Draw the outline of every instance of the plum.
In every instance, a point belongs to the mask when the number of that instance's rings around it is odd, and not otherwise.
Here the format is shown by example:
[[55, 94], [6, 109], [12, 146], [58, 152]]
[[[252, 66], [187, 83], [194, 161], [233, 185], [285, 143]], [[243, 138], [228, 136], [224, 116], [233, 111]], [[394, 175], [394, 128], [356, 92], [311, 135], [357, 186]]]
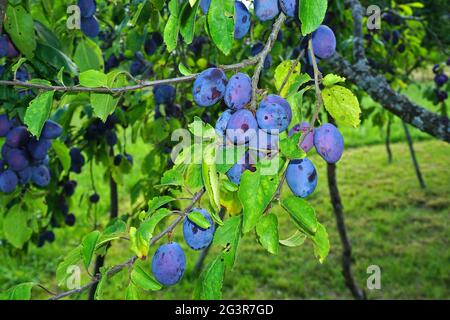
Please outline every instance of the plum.
[[81, 173], [81, 169], [84, 165], [85, 163], [85, 159], [80, 150], [79, 149], [74, 147], [74, 148], [71, 149], [69, 153], [71, 158], [71, 166], [70, 171], [77, 173]]
[[235, 15], [234, 38], [237, 39], [242, 39], [248, 32], [250, 28], [251, 19], [250, 14], [246, 6], [240, 1], [234, 1], [235, 11]]
[[123, 155], [119, 154], [115, 156], [114, 159], [114, 165], [116, 166], [120, 166], [121, 163], [123, 158]]
[[39, 165], [41, 166], [33, 167], [32, 170], [32, 178], [31, 178], [33, 183], [40, 187], [47, 187], [50, 182], [51, 176], [50, 178], [50, 173], [48, 169], [45, 165]]
[[158, 46], [157, 45], [155, 41], [151, 38], [150, 38], [146, 40], [144, 44], [144, 49], [147, 55], [151, 56], [152, 55], [156, 52]]
[[62, 132], [62, 127], [57, 123], [51, 120], [47, 120], [44, 125], [42, 129], [41, 136], [41, 138], [48, 139], [55, 139], [61, 136]]
[[107, 132], [105, 138], [107, 145], [112, 146], [116, 145], [118, 140], [117, 135], [114, 131], [110, 130], [108, 131]]
[[135, 58], [132, 62], [130, 66], [130, 73], [132, 76], [136, 76], [143, 73], [145, 69], [146, 65], [144, 61], [140, 59]]
[[215, 68], [209, 68], [202, 72], [199, 76], [195, 81], [193, 87], [193, 93], [194, 100], [197, 105], [204, 107], [208, 107], [213, 105], [223, 98], [225, 91], [227, 83], [227, 79], [225, 73], [221, 69]]
[[31, 167], [27, 167], [21, 171], [17, 172], [16, 173], [18, 177], [19, 181], [20, 184], [22, 185], [27, 184], [31, 179], [32, 173], [32, 169]]
[[7, 170], [0, 174], [0, 191], [7, 194], [11, 193], [16, 189], [18, 182], [18, 178], [16, 174], [11, 170], [7, 169], [9, 170]]
[[399, 41], [400, 34], [398, 30], [394, 30], [392, 33], [392, 40], [391, 40], [393, 45], [396, 45]]
[[100, 196], [96, 193], [92, 194], [89, 198], [89, 202], [93, 203], [94, 204], [98, 203], [100, 199]]
[[2, 35], [1, 37], [0, 35], [0, 58], [7, 56], [8, 52], [8, 41], [6, 37], [7, 36]]
[[254, 153], [256, 153], [259, 159], [270, 158], [274, 157], [278, 153], [279, 147], [279, 136], [276, 134], [271, 134], [259, 128], [256, 135], [253, 139], [249, 141], [249, 149]]
[[206, 229], [200, 227], [190, 220], [188, 215], [184, 221], [183, 226], [183, 232], [184, 238], [186, 242], [192, 249], [196, 250], [200, 250], [205, 248], [209, 246], [213, 239], [215, 230], [215, 226], [213, 221], [208, 211], [204, 209], [198, 208], [193, 208], [190, 213], [197, 212], [201, 213], [206, 220], [210, 223], [210, 227]]
[[434, 80], [436, 84], [438, 87], [442, 87], [448, 80], [448, 76], [444, 74], [439, 74], [435, 76]]
[[282, 11], [289, 17], [296, 17], [298, 14], [298, 9], [299, 1], [297, 0], [280, 0], [279, 3]]
[[270, 20], [276, 17], [279, 13], [278, 0], [254, 0], [254, 10], [256, 15], [260, 21], [265, 21]]
[[289, 137], [295, 134], [296, 133], [301, 131], [303, 135], [306, 134], [306, 137], [302, 139], [304, 140], [300, 146], [303, 150], [306, 153], [310, 151], [314, 145], [314, 136], [313, 131], [309, 132], [310, 124], [307, 122], [302, 122], [302, 125], [298, 124], [291, 129], [289, 133]]
[[226, 174], [229, 180], [233, 183], [237, 185], [240, 185], [241, 178], [243, 173], [248, 170], [252, 172], [256, 171], [255, 164], [256, 162], [254, 158], [251, 153], [247, 151], [238, 161], [238, 162], [231, 167], [227, 172]]
[[156, 104], [163, 104], [167, 105], [172, 104], [174, 103], [176, 95], [176, 88], [170, 85], [158, 85], [153, 88], [153, 92], [154, 98]]
[[12, 59], [16, 57], [20, 54], [19, 53], [14, 45], [10, 39], [8, 35], [4, 34], [6, 35], [0, 36], [0, 58], [5, 57], [5, 56]]
[[70, 181], [66, 181], [63, 186], [63, 191], [65, 195], [65, 196], [70, 197], [75, 193], [75, 189], [77, 185], [77, 182], [73, 180], [68, 180]]
[[312, 39], [312, 44], [315, 55], [321, 59], [327, 59], [334, 55], [336, 51], [336, 39], [333, 31], [329, 27], [325, 25], [321, 25], [313, 34]]
[[226, 110], [220, 115], [216, 123], [215, 128], [216, 131], [219, 136], [223, 138], [225, 135], [227, 126], [230, 118], [231, 118], [232, 112], [231, 110]]
[[13, 127], [11, 122], [6, 114], [2, 114], [1, 116], [0, 114], [0, 137], [5, 137], [7, 134], [12, 128]]
[[291, 121], [292, 117], [292, 112], [289, 103], [284, 99], [278, 96], [274, 95], [269, 95], [261, 101], [261, 103], [256, 113], [256, 117], [260, 128], [266, 131], [276, 131], [280, 132], [285, 131], [288, 127]]
[[96, 9], [96, 1], [94, 0], [78, 0], [77, 3], [77, 4], [80, 9], [80, 11], [81, 17], [86, 18], [92, 17], [95, 13]]
[[344, 146], [344, 142], [343, 137], [337, 128], [333, 124], [327, 123], [315, 129], [314, 134], [314, 144], [316, 149], [319, 154], [326, 162], [331, 164], [335, 163], [339, 161], [342, 155]]
[[74, 226], [76, 222], [76, 218], [74, 214], [70, 214], [65, 217], [65, 222], [67, 226]]
[[91, 38], [96, 38], [100, 31], [100, 28], [98, 20], [93, 16], [91, 17], [85, 18], [81, 18], [81, 29], [83, 33], [87, 36]]
[[157, 281], [166, 286], [170, 286], [175, 284], [180, 281], [185, 271], [186, 267], [186, 260], [185, 255], [180, 245], [176, 242], [172, 242], [160, 246], [155, 253], [152, 260], [152, 271]]
[[14, 148], [8, 152], [7, 158], [5, 159], [8, 164], [10, 169], [17, 172], [20, 171], [24, 170], [25, 168], [29, 166], [29, 161], [27, 153], [23, 150]]
[[226, 135], [228, 139], [232, 142], [237, 145], [242, 145], [246, 143], [254, 137], [256, 133], [258, 126], [257, 122], [252, 112], [246, 109], [241, 109], [234, 113], [230, 118], [228, 122]]
[[155, 45], [160, 46], [162, 45], [164, 40], [162, 35], [160, 34], [162, 33], [157, 32], [153, 32], [152, 35], [152, 40], [157, 44]]
[[29, 140], [29, 134], [26, 127], [22, 126], [18, 126], [9, 131], [9, 132], [6, 137], [6, 144], [7, 144], [11, 147], [16, 148], [25, 145]]
[[251, 101], [252, 95], [252, 81], [250, 77], [246, 74], [242, 73], [237, 73], [231, 77], [227, 84], [225, 92], [224, 99], [226, 105], [233, 110], [241, 109]]
[[315, 187], [316, 189], [318, 179], [316, 170], [312, 162], [308, 158], [293, 160], [289, 163], [286, 173], [286, 180], [289, 187], [294, 194], [299, 197], [305, 198], [315, 191]]
[[208, 13], [211, 2], [211, 0], [200, 0], [200, 7], [205, 15]]

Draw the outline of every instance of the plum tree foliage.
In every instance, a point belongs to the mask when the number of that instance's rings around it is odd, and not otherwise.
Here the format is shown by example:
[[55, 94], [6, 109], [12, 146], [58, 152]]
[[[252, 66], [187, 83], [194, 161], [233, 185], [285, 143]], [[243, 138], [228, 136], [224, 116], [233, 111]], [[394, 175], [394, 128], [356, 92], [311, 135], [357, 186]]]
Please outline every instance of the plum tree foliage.
[[[193, 288], [193, 299], [220, 298], [222, 278], [232, 270], [241, 238], [254, 236], [269, 253], [276, 254], [287, 241], [280, 240], [278, 220], [269, 218], [273, 204], [280, 203], [299, 233], [311, 241], [318, 260], [324, 262], [330, 247], [326, 230], [318, 221], [307, 199], [320, 181], [313, 163], [305, 156], [315, 149], [327, 163], [336, 163], [342, 157], [344, 142], [338, 128], [325, 122], [327, 112], [340, 125], [358, 126], [361, 112], [357, 98], [343, 83], [345, 79], [329, 72], [325, 63], [340, 47], [334, 32], [338, 29], [336, 4], [330, 4], [328, 17], [326, 0], [258, 0], [250, 7], [241, 1], [227, 0], [116, 1], [114, 7], [106, 1], [79, 0], [81, 29], [68, 28], [65, 1], [36, 1], [8, 1], [0, 44], [0, 99], [2, 103], [0, 115], [1, 158], [0, 163], [0, 201], [4, 210], [0, 219], [15, 219], [16, 228], [30, 230], [25, 238], [0, 229], [0, 238], [19, 251], [57, 241], [54, 230], [90, 218], [77, 211], [74, 197], [80, 196], [90, 209], [109, 199], [98, 191], [92, 172], [94, 163], [100, 164], [110, 187], [111, 208], [109, 224], [96, 223], [96, 229], [81, 237], [80, 246], [72, 249], [56, 270], [57, 282], [68, 295], [76, 292], [65, 287], [68, 266], [75, 265], [85, 268], [92, 277], [83, 276], [82, 283], [91, 283], [99, 298], [102, 284], [123, 268], [130, 268], [130, 277], [124, 285], [134, 292], [136, 287], [151, 292], [181, 281], [193, 262], [186, 261], [185, 250], [198, 250], [211, 246], [222, 249], [213, 262], [205, 268]], [[129, 261], [116, 266], [98, 266], [95, 257], [107, 255], [109, 246], [129, 238]], [[179, 128], [185, 128], [192, 140], [189, 147], [174, 155], [178, 143], [169, 137]], [[128, 189], [125, 176], [132, 171], [140, 171], [140, 178]], [[129, 200], [132, 210], [125, 213], [117, 201], [118, 193]], [[139, 167], [135, 165], [129, 146], [139, 142]], [[83, 172], [90, 173], [89, 185], [80, 185], [76, 177]], [[436, 85], [440, 88], [449, 81], [437, 68]], [[388, 39], [395, 37], [409, 49], [405, 35], [391, 32]], [[151, 265], [145, 261], [135, 263], [153, 253]], [[285, 181], [292, 193], [281, 192]], [[24, 220], [14, 213], [21, 211], [28, 217]], [[303, 242], [289, 241], [289, 246], [300, 246]], [[177, 240], [181, 228], [185, 242]], [[343, 27], [342, 38], [350, 34]], [[12, 287], [6, 297], [14, 296]]]

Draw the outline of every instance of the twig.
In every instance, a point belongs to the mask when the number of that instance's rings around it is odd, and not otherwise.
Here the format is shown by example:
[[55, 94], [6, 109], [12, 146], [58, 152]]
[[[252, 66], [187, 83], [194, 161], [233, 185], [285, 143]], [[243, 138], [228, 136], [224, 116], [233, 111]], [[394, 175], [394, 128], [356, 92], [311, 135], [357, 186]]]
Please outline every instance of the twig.
[[305, 51], [304, 49], [301, 51], [289, 70], [288, 73], [284, 79], [283, 82], [278, 91], [278, 94], [279, 96], [286, 85], [290, 77], [298, 64], [304, 55]]
[[258, 62], [255, 69], [252, 80], [252, 100], [249, 109], [254, 112], [256, 111], [257, 107], [257, 97], [258, 85], [260, 78], [261, 73], [264, 66], [264, 62], [267, 56], [272, 49], [282, 25], [286, 19], [286, 16], [281, 12], [273, 26], [272, 32], [271, 32], [264, 48], [258, 56]]
[[0, 0], [0, 34], [2, 34], [3, 30], [3, 23], [5, 18], [6, 10], [8, 4], [8, 0]]

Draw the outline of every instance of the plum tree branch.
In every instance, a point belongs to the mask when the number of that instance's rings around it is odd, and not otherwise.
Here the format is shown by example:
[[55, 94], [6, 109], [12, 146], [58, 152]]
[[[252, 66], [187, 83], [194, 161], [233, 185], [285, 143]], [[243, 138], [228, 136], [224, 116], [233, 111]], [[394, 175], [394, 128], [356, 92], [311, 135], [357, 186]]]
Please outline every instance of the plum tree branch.
[[2, 34], [3, 30], [3, 24], [5, 17], [6, 9], [8, 4], [8, 0], [0, 0], [0, 34]]
[[[205, 188], [195, 193], [191, 200], [191, 202], [183, 211], [166, 229], [156, 236], [152, 238], [150, 242], [150, 246], [154, 245], [157, 242], [167, 234], [172, 232], [175, 228], [184, 218], [192, 209], [197, 202], [201, 199], [205, 192]], [[97, 284], [101, 280], [102, 274], [97, 274], [90, 282], [84, 285], [79, 288], [66, 291], [55, 295], [48, 300], [58, 300], [71, 295], [80, 293], [85, 291]], [[104, 275], [109, 278], [113, 276], [125, 268], [130, 268], [138, 260], [138, 256], [134, 256], [123, 263], [114, 266]]]
[[395, 91], [389, 84], [384, 76], [378, 74], [371, 70], [365, 57], [365, 52], [363, 44], [362, 31], [362, 16], [364, 13], [361, 4], [358, 0], [347, 0], [346, 3], [350, 5], [354, 19], [354, 32], [355, 44], [353, 49], [355, 60], [353, 64], [337, 53], [327, 61], [334, 71], [344, 76], [349, 80], [365, 91], [384, 108], [415, 127], [437, 138], [450, 143], [450, 121], [448, 117], [441, 116], [422, 107], [413, 102], [403, 95]]
[[249, 107], [251, 111], [255, 112], [257, 108], [257, 97], [258, 87], [260, 76], [264, 66], [265, 59], [272, 49], [275, 42], [277, 38], [282, 25], [286, 19], [285, 13], [281, 13], [278, 17], [273, 26], [272, 32], [270, 34], [265, 46], [261, 52], [258, 56], [258, 60], [252, 79], [252, 98], [251, 103]]

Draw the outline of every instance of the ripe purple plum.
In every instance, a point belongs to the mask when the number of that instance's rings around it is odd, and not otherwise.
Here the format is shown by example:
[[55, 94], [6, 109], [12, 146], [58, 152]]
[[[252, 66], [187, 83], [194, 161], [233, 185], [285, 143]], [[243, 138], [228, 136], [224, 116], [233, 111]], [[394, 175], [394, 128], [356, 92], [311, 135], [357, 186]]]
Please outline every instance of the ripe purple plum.
[[16, 189], [18, 182], [18, 178], [16, 174], [11, 170], [7, 169], [9, 170], [7, 170], [0, 174], [0, 191], [7, 194], [11, 193]]
[[225, 135], [227, 126], [230, 119], [232, 115], [232, 111], [230, 110], [226, 110], [220, 115], [216, 123], [215, 128], [217, 135], [223, 138]]
[[200, 0], [200, 7], [205, 15], [208, 13], [211, 2], [211, 0]]
[[254, 7], [255, 13], [259, 20], [261, 21], [265, 21], [270, 20], [276, 17], [279, 13], [278, 0], [254, 0]]
[[289, 17], [294, 17], [298, 15], [298, 9], [299, 1], [297, 0], [280, 0], [279, 3], [282, 11]]
[[246, 143], [252, 139], [256, 134], [258, 126], [257, 122], [252, 112], [246, 109], [241, 109], [234, 113], [230, 118], [228, 122], [226, 135], [228, 139], [232, 142], [237, 145], [242, 145]]
[[47, 120], [44, 125], [41, 133], [41, 137], [45, 139], [55, 139], [61, 136], [62, 132], [62, 127], [57, 123], [51, 120]]
[[193, 88], [193, 94], [194, 100], [197, 105], [204, 107], [208, 107], [213, 105], [223, 98], [227, 84], [227, 78], [225, 74], [221, 69], [215, 68], [209, 68], [202, 72], [196, 80], [195, 80]]
[[87, 36], [91, 38], [96, 38], [100, 31], [100, 28], [98, 20], [93, 16], [90, 17], [86, 18], [81, 18], [81, 29], [83, 33]]
[[193, 208], [190, 213], [197, 212], [201, 213], [204, 218], [210, 223], [210, 227], [206, 229], [200, 227], [190, 220], [188, 215], [183, 224], [183, 232], [184, 238], [186, 242], [192, 249], [196, 250], [200, 250], [205, 248], [209, 246], [212, 241], [214, 236], [215, 226], [210, 214], [207, 210], [200, 208]]
[[[267, 157], [269, 159], [273, 158], [278, 152], [279, 148], [279, 135], [277, 134], [271, 134], [261, 129], [259, 129], [256, 136], [249, 142], [249, 147], [252, 152], [256, 153], [259, 159], [263, 159]], [[276, 133], [279, 131], [274, 131]]]
[[327, 123], [315, 129], [314, 136], [314, 144], [316, 149], [319, 154], [326, 162], [331, 164], [335, 163], [339, 161], [343, 153], [344, 146], [344, 142], [343, 137], [339, 130], [332, 124]]
[[229, 180], [233, 183], [237, 185], [240, 185], [241, 178], [243, 173], [248, 170], [252, 172], [256, 171], [256, 170], [255, 166], [256, 162], [254, 158], [250, 152], [246, 152], [238, 161], [238, 162], [231, 167], [227, 172], [226, 174]]
[[327, 59], [334, 55], [336, 51], [336, 38], [334, 33], [332, 29], [325, 25], [321, 25], [313, 34], [312, 39], [313, 50], [316, 56], [322, 59]]
[[29, 161], [27, 153], [23, 150], [19, 149], [11, 149], [13, 150], [9, 151], [7, 156], [6, 161], [8, 164], [10, 169], [17, 172], [20, 171], [24, 170], [25, 168], [29, 166]]
[[234, 38], [237, 39], [242, 39], [248, 32], [250, 28], [251, 19], [250, 14], [246, 6], [240, 1], [234, 1], [235, 9], [235, 17]]
[[448, 80], [448, 76], [444, 74], [439, 74], [435, 76], [434, 80], [436, 84], [438, 87], [442, 87]]
[[166, 286], [170, 286], [175, 284], [180, 281], [183, 275], [186, 268], [186, 260], [185, 255], [182, 249], [178, 243], [174, 242], [166, 244], [160, 246], [155, 253], [152, 260], [152, 271], [157, 281]]
[[0, 137], [5, 137], [7, 134], [12, 128], [12, 124], [7, 115], [6, 114], [2, 114], [1, 116], [0, 114]]
[[274, 95], [270, 95], [262, 100], [256, 114], [257, 121], [260, 128], [266, 131], [276, 131], [280, 132], [285, 131], [288, 127], [291, 121], [292, 117], [292, 112], [289, 103], [284, 99], [278, 96]]
[[306, 134], [306, 136], [300, 146], [303, 150], [306, 153], [310, 151], [314, 145], [314, 130], [312, 131], [309, 130], [310, 126], [311, 125], [307, 122], [302, 122], [302, 125], [298, 124], [291, 129], [289, 133], [289, 137], [301, 131], [303, 135]]
[[29, 138], [29, 134], [26, 127], [22, 126], [19, 126], [14, 128], [7, 134], [6, 139], [6, 144], [7, 144], [11, 147], [16, 148], [24, 145], [28, 142]]
[[251, 101], [252, 95], [252, 81], [250, 77], [246, 74], [242, 73], [237, 73], [230, 78], [226, 87], [224, 98], [226, 105], [233, 110], [241, 109]]
[[48, 169], [45, 165], [39, 165], [41, 166], [33, 167], [32, 170], [32, 178], [31, 178], [33, 183], [40, 187], [47, 187], [50, 182], [51, 176], [50, 178], [50, 173]]
[[318, 179], [316, 170], [312, 162], [309, 159], [305, 158], [303, 159], [292, 160], [288, 166], [286, 173], [286, 180], [289, 187], [294, 194], [299, 197], [305, 198], [312, 194], [316, 188]]

